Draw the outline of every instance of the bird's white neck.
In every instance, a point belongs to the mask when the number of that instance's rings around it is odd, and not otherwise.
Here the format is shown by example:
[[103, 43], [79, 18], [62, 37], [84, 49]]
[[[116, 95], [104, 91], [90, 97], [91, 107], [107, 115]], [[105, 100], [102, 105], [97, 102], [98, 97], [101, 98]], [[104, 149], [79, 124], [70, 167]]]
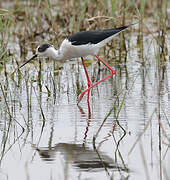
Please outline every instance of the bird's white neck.
[[60, 51], [56, 49], [52, 46], [50, 47], [40, 54], [39, 55], [39, 56], [46, 57], [56, 60], [66, 60], [63, 58], [63, 54], [61, 53], [60, 52]]
[[49, 48], [45, 54], [45, 56], [51, 58], [55, 60], [64, 60], [63, 57], [63, 55], [58, 51], [60, 50], [58, 50], [53, 47], [52, 47], [50, 48]]

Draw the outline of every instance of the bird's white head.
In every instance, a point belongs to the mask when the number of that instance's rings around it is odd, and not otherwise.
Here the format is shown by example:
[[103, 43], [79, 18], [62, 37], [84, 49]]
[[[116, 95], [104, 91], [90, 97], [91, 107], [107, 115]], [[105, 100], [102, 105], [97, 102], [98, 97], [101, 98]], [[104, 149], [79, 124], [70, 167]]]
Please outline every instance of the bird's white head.
[[41, 44], [43, 45], [39, 45], [36, 50], [36, 54], [31, 58], [19, 67], [21, 68], [22, 67], [32, 60], [37, 57], [48, 57], [53, 59], [57, 59], [56, 58], [58, 54], [58, 51], [55, 49], [53, 45], [47, 44]]

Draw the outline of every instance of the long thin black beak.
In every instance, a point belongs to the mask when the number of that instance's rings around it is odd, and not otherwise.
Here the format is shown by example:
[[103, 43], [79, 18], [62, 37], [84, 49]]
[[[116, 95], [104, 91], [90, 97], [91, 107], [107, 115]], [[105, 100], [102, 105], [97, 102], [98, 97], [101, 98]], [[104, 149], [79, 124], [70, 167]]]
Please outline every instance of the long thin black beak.
[[35, 54], [35, 55], [23, 64], [19, 67], [21, 68], [32, 60], [38, 56], [38, 54]]

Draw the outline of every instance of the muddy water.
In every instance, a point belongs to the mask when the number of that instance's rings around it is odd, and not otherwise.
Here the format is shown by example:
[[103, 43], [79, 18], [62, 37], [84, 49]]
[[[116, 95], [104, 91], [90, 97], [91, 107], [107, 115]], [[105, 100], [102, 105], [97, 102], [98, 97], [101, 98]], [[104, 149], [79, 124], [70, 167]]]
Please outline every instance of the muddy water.
[[[28, 179], [32, 180], [37, 179], [45, 180], [50, 179], [67, 179], [71, 180], [80, 179], [123, 179], [127, 178], [131, 180], [158, 179], [170, 177], [168, 169], [170, 157], [168, 146], [170, 107], [169, 102], [169, 89], [170, 65], [167, 60], [164, 67], [159, 69], [157, 61], [157, 50], [153, 40], [150, 36], [145, 37], [145, 48], [141, 59], [139, 50], [136, 46], [137, 38], [135, 34], [128, 39], [131, 44], [132, 49], [128, 50], [127, 55], [126, 63], [116, 64], [111, 63], [111, 65], [116, 71], [116, 75], [97, 86], [91, 91], [89, 104], [85, 95], [81, 103], [77, 106], [78, 91], [88, 88], [83, 68], [79, 59], [58, 64], [52, 61], [42, 60], [38, 60], [22, 68], [21, 72], [16, 71], [14, 76], [9, 76], [17, 66], [15, 65], [7, 64], [8, 77], [1, 72], [0, 112], [1, 116], [0, 121], [1, 155], [0, 179], [7, 179], [11, 180], [22, 179]], [[94, 58], [87, 67], [90, 77], [95, 81], [104, 77], [110, 73], [103, 65], [99, 67]], [[104, 59], [104, 55], [101, 52], [100, 56]], [[161, 127], [159, 124], [159, 114], [160, 116]], [[113, 62], [110, 57], [109, 62]], [[147, 63], [142, 64], [143, 60]]]

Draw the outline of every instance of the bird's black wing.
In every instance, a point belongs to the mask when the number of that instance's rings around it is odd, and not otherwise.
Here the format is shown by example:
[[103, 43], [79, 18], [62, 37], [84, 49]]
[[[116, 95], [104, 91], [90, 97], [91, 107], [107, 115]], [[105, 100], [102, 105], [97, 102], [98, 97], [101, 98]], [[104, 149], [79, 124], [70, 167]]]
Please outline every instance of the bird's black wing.
[[98, 30], [82, 31], [75, 34], [74, 34], [67, 39], [73, 44], [71, 45], [81, 45], [90, 44], [88, 43], [92, 44], [96, 44], [111, 36], [116, 34], [124, 30], [130, 26], [122, 26], [122, 27], [111, 29]]

